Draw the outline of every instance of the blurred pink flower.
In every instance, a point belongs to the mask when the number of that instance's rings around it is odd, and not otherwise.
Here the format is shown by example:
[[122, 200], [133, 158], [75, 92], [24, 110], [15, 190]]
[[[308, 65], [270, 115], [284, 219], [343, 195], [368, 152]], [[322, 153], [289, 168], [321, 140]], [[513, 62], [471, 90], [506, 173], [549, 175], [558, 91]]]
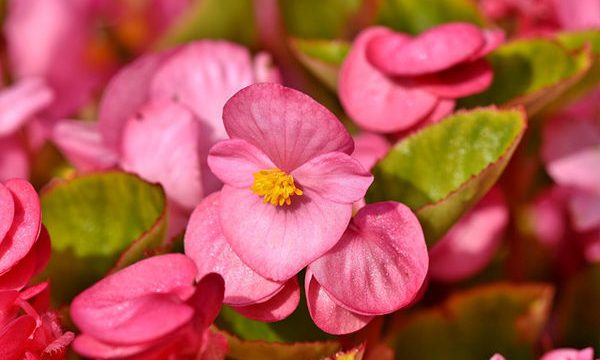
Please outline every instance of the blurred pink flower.
[[351, 137], [335, 116], [311, 98], [297, 91], [275, 84], [256, 84], [241, 90], [226, 103], [223, 112], [224, 125], [231, 139], [216, 144], [209, 152], [208, 161], [211, 170], [224, 184], [220, 197], [219, 220], [224, 234], [234, 252], [252, 269], [264, 277], [277, 281], [285, 281], [333, 247], [343, 233], [351, 217], [352, 203], [362, 198], [374, 178], [350, 155], [354, 145]]
[[334, 334], [344, 334], [356, 331], [365, 326], [374, 316], [388, 314], [411, 304], [418, 294], [425, 280], [429, 263], [426, 245], [421, 227], [416, 217], [408, 207], [396, 202], [381, 202], [367, 205], [358, 212], [337, 244], [327, 253], [309, 265], [306, 272], [305, 287], [309, 311], [316, 325], [326, 332]]
[[367, 130], [387, 133], [405, 130], [423, 122], [435, 122], [452, 111], [455, 99], [483, 91], [491, 84], [493, 73], [484, 56], [496, 48], [504, 39], [502, 31], [482, 30], [473, 25], [465, 23], [450, 23], [435, 27], [413, 38], [406, 34], [398, 33], [384, 27], [373, 27], [362, 31], [355, 40], [351, 50], [342, 67], [339, 81], [340, 99], [346, 111], [357, 124]]
[[197, 271], [192, 260], [181, 254], [168, 254], [148, 258], [110, 275], [100, 281], [77, 296], [71, 304], [71, 317], [82, 333], [75, 340], [73, 344], [74, 350], [86, 357], [113, 359], [134, 356], [141, 359], [155, 359], [166, 358], [170, 355], [193, 356], [202, 352], [210, 338], [209, 326], [215, 319], [219, 311], [223, 297], [223, 279], [217, 274], [208, 274], [195, 283]]
[[[562, 348], [549, 351], [544, 354], [539, 360], [594, 360], [594, 354], [593, 349], [590, 347], [580, 350], [569, 348]], [[500, 354], [494, 354], [489, 360], [506, 360], [506, 358]]]

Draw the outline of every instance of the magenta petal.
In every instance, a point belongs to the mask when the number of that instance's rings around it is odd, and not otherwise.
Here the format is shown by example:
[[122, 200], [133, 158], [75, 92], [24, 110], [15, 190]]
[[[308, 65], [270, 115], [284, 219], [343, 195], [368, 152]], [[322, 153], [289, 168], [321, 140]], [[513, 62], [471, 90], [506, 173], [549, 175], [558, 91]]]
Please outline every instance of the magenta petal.
[[27, 255], [30, 250], [37, 239], [40, 230], [41, 222], [41, 212], [39, 200], [36, 192], [32, 185], [25, 180], [19, 179], [14, 179], [5, 183], [6, 188], [11, 192], [14, 200], [14, 214], [12, 226], [0, 244], [0, 274], [2, 274]]
[[223, 110], [223, 117], [226, 130], [232, 139], [238, 138], [246, 141], [263, 151], [281, 170], [289, 172], [309, 160], [319, 155], [335, 151], [343, 152], [349, 154], [353, 151], [353, 142], [351, 137], [339, 120], [327, 109], [308, 96], [298, 91], [277, 84], [263, 83], [250, 86], [240, 91], [227, 102]]
[[195, 326], [198, 332], [202, 332], [208, 328], [216, 319], [221, 308], [223, 302], [225, 287], [224, 279], [218, 273], [209, 273], [200, 278], [196, 286], [196, 290], [192, 297], [188, 300], [188, 304], [192, 305], [196, 311], [193, 320]]
[[12, 135], [14, 136], [2, 137], [0, 139], [0, 181], [3, 181], [14, 178], [29, 178], [29, 161], [27, 151], [18, 135]]
[[352, 208], [351, 204], [342, 204], [325, 199], [307, 188], [303, 195], [294, 197], [290, 206], [274, 206], [269, 203], [264, 203], [263, 199], [248, 189], [240, 189], [225, 185], [221, 191], [220, 220], [223, 232], [235, 253], [251, 268], [262, 276], [277, 281], [285, 281], [295, 275], [303, 268], [330, 249], [341, 237], [350, 219]]
[[27, 341], [32, 334], [36, 327], [36, 321], [32, 316], [24, 315], [14, 320], [2, 329], [0, 333], [0, 358], [4, 360], [22, 360], [26, 349]]
[[272, 169], [277, 167], [262, 151], [244, 140], [238, 139], [220, 141], [210, 149], [208, 157], [208, 164], [211, 170], [220, 180], [229, 185], [237, 187], [243, 187], [250, 188], [254, 181], [253, 174], [262, 170]]
[[152, 182], [159, 182], [164, 187], [168, 197], [187, 209], [191, 209], [202, 200], [203, 193], [200, 163], [203, 155], [199, 152], [200, 132], [200, 126], [193, 114], [184, 107], [169, 101], [156, 101], [148, 104], [135, 116], [128, 120], [123, 133], [121, 165], [125, 170], [139, 174], [143, 178]]
[[271, 298], [263, 302], [241, 307], [232, 307], [239, 313], [251, 319], [266, 322], [273, 322], [283, 320], [293, 313], [299, 304], [300, 296], [300, 290], [297, 278], [295, 277], [286, 282], [285, 286]]
[[440, 97], [454, 99], [474, 94], [481, 92], [489, 87], [493, 79], [493, 70], [485, 58], [471, 62], [463, 63], [445, 71], [431, 75], [419, 78], [417, 81], [422, 88]]
[[309, 189], [326, 199], [341, 203], [351, 203], [359, 200], [363, 198], [368, 188], [373, 181], [373, 176], [363, 168], [359, 161], [344, 153], [336, 152], [332, 152], [313, 158], [290, 173], [303, 191]]
[[223, 234], [219, 223], [218, 212], [220, 193], [216, 192], [208, 196], [196, 207], [189, 220], [184, 239], [185, 254], [195, 261], [198, 271], [198, 279], [212, 272], [220, 274], [225, 279], [225, 293], [223, 303], [231, 305], [241, 306], [263, 301], [281, 289], [285, 284], [266, 279], [255, 272], [246, 265], [240, 259], [233, 251]]
[[312, 319], [317, 326], [324, 331], [331, 334], [339, 335], [351, 333], [359, 330], [368, 324], [375, 316], [362, 315], [352, 312], [336, 304], [322, 286], [321, 286], [308, 269], [305, 277], [305, 289], [308, 309]]
[[89, 358], [120, 359], [139, 353], [145, 350], [150, 346], [149, 344], [133, 345], [117, 345], [104, 343], [101, 341], [91, 336], [85, 334], [81, 334], [76, 337], [73, 343], [73, 349], [79, 354]]
[[445, 281], [457, 281], [462, 280], [482, 270], [491, 260], [500, 244], [501, 238], [508, 222], [508, 209], [503, 196], [499, 189], [492, 189], [484, 198], [455, 225], [451, 229], [429, 252], [430, 262], [429, 273], [433, 279]]
[[397, 81], [383, 74], [369, 63], [365, 54], [367, 43], [372, 39], [383, 34], [389, 34], [390, 30], [380, 27], [375, 27], [361, 32], [354, 42], [351, 50], [341, 68], [339, 82], [339, 95], [344, 108], [350, 117], [361, 127], [367, 130], [378, 132], [393, 132], [409, 128], [426, 116], [433, 108], [437, 101], [437, 97], [417, 87], [405, 80]]
[[354, 137], [355, 147], [352, 157], [358, 160], [365, 169], [371, 170], [379, 160], [385, 157], [389, 151], [391, 147], [390, 143], [382, 136], [373, 133], [365, 132], [361, 132], [359, 135]]
[[10, 191], [0, 182], [0, 241], [1, 243], [6, 234], [12, 225], [13, 221], [14, 213], [14, 202], [13, 197]]
[[41, 110], [51, 102], [53, 98], [53, 94], [50, 88], [39, 78], [27, 78], [20, 81], [8, 88], [0, 91], [0, 136], [8, 135], [14, 132], [35, 114]]
[[360, 209], [339, 242], [331, 250], [311, 264], [309, 268], [324, 289], [347, 308], [359, 313], [376, 315], [389, 313], [409, 304], [417, 294], [426, 276], [428, 265], [427, 249], [421, 227], [416, 217], [408, 207], [396, 202], [381, 202], [368, 205]]
[[399, 34], [393, 33], [376, 37], [367, 46], [367, 56], [373, 65], [387, 74], [401, 76], [417, 76], [442, 71], [469, 59], [485, 45], [485, 39], [481, 30], [472, 24], [464, 23], [448, 23], [433, 28], [406, 42], [402, 34], [402, 40], [398, 40]]
[[194, 310], [183, 302], [192, 294], [194, 280], [196, 276], [196, 268], [192, 260], [181, 254], [169, 254], [148, 258], [132, 265], [103, 279], [77, 296], [73, 301], [71, 307], [71, 317], [81, 331], [99, 340], [117, 344], [133, 344], [150, 341], [161, 337], [182, 326], [192, 318]]

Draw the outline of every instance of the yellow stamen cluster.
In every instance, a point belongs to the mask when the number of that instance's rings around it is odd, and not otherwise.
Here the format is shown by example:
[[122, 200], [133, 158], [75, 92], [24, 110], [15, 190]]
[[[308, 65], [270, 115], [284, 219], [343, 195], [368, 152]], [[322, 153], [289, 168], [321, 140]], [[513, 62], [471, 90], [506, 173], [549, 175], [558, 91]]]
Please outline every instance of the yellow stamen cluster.
[[270, 203], [275, 206], [291, 205], [291, 196], [296, 195], [303, 195], [302, 190], [298, 189], [295, 184], [292, 176], [277, 168], [274, 169], [262, 170], [253, 174], [254, 178], [254, 183], [250, 189], [256, 194], [264, 197], [263, 203]]

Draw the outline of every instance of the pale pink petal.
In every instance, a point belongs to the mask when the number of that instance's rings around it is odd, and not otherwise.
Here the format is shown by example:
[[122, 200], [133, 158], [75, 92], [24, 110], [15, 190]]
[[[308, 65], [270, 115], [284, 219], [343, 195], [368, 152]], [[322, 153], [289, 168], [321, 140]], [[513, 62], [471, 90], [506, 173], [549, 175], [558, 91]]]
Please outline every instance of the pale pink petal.
[[27, 340], [36, 328], [36, 321], [32, 316], [24, 315], [16, 319], [0, 330], [0, 358], [4, 360], [19, 360], [23, 359], [24, 351], [26, 350]]
[[508, 223], [508, 209], [503, 196], [499, 189], [494, 188], [471, 210], [456, 224], [449, 231], [429, 252], [430, 263], [429, 268], [429, 274], [433, 279], [443, 281], [460, 281], [473, 275], [480, 271], [491, 261], [499, 246], [504, 232]]
[[187, 209], [193, 208], [203, 198], [203, 191], [200, 164], [202, 155], [198, 149], [202, 134], [198, 121], [191, 112], [184, 107], [169, 101], [158, 101], [149, 103], [141, 109], [138, 114], [128, 120], [123, 130], [122, 155], [120, 162], [123, 169], [138, 174], [143, 178], [152, 182], [159, 182], [164, 187], [168, 197]]
[[344, 62], [340, 71], [339, 84], [339, 96], [344, 108], [353, 121], [366, 130], [378, 132], [394, 132], [411, 127], [427, 115], [437, 103], [437, 97], [416, 87], [414, 83], [407, 80], [396, 80], [388, 77], [371, 65], [367, 59], [365, 54], [367, 43], [372, 39], [380, 35], [391, 34], [390, 30], [380, 27], [366, 29], [355, 39], [351, 50]]
[[[589, 192], [589, 191], [574, 190], [568, 202], [568, 206], [571, 214], [571, 218], [573, 225], [577, 231], [588, 231], [596, 228], [600, 229], [600, 193]], [[595, 170], [588, 169], [588, 170], [595, 171]]]
[[228, 133], [232, 139], [243, 139], [256, 147], [266, 154], [279, 169], [289, 172], [309, 160], [319, 155], [335, 151], [343, 152], [349, 154], [353, 151], [353, 143], [352, 139], [340, 121], [327, 109], [308, 96], [295, 90], [271, 83], [263, 83], [250, 86], [240, 91], [227, 102], [223, 110], [224, 123]]
[[491, 85], [493, 78], [493, 70], [485, 58], [470, 62], [462, 63], [445, 71], [422, 77], [417, 80], [420, 87], [440, 97], [454, 99], [478, 93], [486, 89]]
[[20, 81], [8, 88], [0, 91], [0, 136], [5, 136], [14, 132], [18, 129], [36, 113], [40, 111], [52, 101], [53, 97], [52, 89], [51, 91], [41, 78], [27, 78]]
[[12, 135], [14, 136], [2, 137], [0, 139], [0, 181], [5, 181], [12, 178], [28, 178], [29, 176], [30, 168], [28, 155], [25, 147], [18, 135]]
[[41, 222], [41, 211], [38, 196], [32, 185], [26, 181], [21, 179], [8, 180], [5, 184], [6, 188], [11, 192], [14, 200], [14, 214], [12, 226], [3, 239], [0, 239], [0, 274], [4, 273], [20, 260], [27, 255], [37, 239], [40, 230]]
[[382, 202], [368, 205], [359, 210], [341, 239], [332, 249], [309, 266], [319, 284], [330, 294], [347, 308], [359, 313], [374, 315], [390, 313], [411, 303], [419, 291], [427, 273], [428, 263], [427, 249], [421, 227], [416, 217], [408, 207], [396, 202]]
[[566, 348], [556, 349], [548, 352], [543, 355], [539, 360], [594, 360], [594, 353], [593, 348], [589, 347], [581, 350]]
[[342, 204], [325, 199], [308, 189], [300, 196], [293, 197], [291, 206], [275, 206], [269, 203], [264, 203], [262, 198], [255, 194], [249, 189], [241, 189], [225, 185], [221, 191], [220, 208], [220, 222], [225, 235], [235, 253], [251, 268], [263, 276], [276, 281], [285, 281], [295, 275], [303, 268], [330, 249], [341, 237], [350, 219], [352, 208], [351, 204]]
[[280, 282], [274, 282], [259, 275], [242, 262], [232, 249], [222, 233], [219, 222], [218, 211], [220, 194], [216, 192], [208, 196], [199, 204], [191, 215], [184, 239], [185, 254], [195, 261], [198, 271], [197, 279], [199, 279], [211, 272], [217, 273], [225, 279], [225, 293], [223, 303], [231, 305], [242, 306], [262, 301], [270, 297], [285, 285]]
[[211, 148], [208, 157], [208, 164], [212, 172], [222, 181], [230, 186], [250, 188], [254, 181], [253, 174], [262, 170], [272, 169], [277, 167], [262, 151], [244, 140], [238, 139], [220, 141]]
[[482, 31], [474, 25], [466, 23], [448, 23], [430, 29], [416, 37], [407, 41], [405, 35], [391, 32], [387, 34], [375, 37], [367, 46], [367, 57], [375, 67], [388, 74], [400, 76], [414, 76], [428, 74], [444, 70], [469, 59], [483, 48], [486, 42]]
[[368, 188], [373, 181], [373, 176], [363, 168], [359, 161], [344, 153], [338, 152], [331, 152], [316, 157], [305, 163], [290, 173], [303, 191], [309, 189], [325, 199], [341, 203], [351, 203], [359, 200], [363, 198]]
[[319, 328], [326, 332], [337, 335], [348, 334], [359, 330], [368, 324], [375, 316], [362, 315], [352, 312], [338, 305], [318, 282], [309, 270], [307, 269], [304, 283], [308, 309], [312, 319]]
[[241, 307], [235, 306], [234, 309], [241, 314], [251, 319], [266, 322], [273, 322], [282, 320], [286, 318], [295, 311], [300, 301], [300, 290], [297, 278], [295, 277], [286, 282], [285, 286], [271, 298], [263, 302]]
[[72, 164], [82, 171], [86, 171], [109, 168], [116, 164], [117, 160], [117, 154], [107, 147], [101, 134], [98, 129], [98, 124], [96, 123], [68, 120], [63, 120], [54, 126], [52, 135], [53, 141]]
[[15, 210], [13, 197], [10, 191], [0, 182], [0, 243], [12, 225]]
[[371, 170], [379, 160], [383, 159], [389, 151], [391, 147], [390, 143], [382, 136], [373, 133], [365, 132], [361, 132], [360, 134], [354, 137], [355, 149], [351, 156], [358, 160], [365, 169]]

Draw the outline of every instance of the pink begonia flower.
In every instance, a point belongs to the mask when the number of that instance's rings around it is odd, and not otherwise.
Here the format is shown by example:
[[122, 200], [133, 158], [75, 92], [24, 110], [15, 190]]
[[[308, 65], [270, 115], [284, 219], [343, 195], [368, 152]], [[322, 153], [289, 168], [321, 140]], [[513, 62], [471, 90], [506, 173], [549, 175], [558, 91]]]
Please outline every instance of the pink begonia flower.
[[456, 224], [448, 232], [440, 241], [433, 246], [429, 253], [430, 262], [429, 271], [431, 278], [436, 280], [450, 282], [463, 280], [481, 271], [492, 259], [501, 244], [502, 236], [507, 227], [509, 215], [508, 208], [503, 195], [499, 188], [492, 188], [488, 194]]
[[77, 296], [71, 304], [71, 316], [75, 324], [81, 331], [81, 335], [77, 336], [73, 344], [74, 350], [85, 357], [112, 359], [134, 356], [143, 359], [166, 358], [170, 355], [193, 356], [201, 352], [207, 345], [206, 341], [209, 337], [208, 326], [214, 321], [219, 311], [223, 297], [223, 280], [218, 274], [208, 274], [195, 283], [197, 269], [192, 260], [181, 254], [167, 254], [142, 260], [106, 277]]
[[374, 178], [350, 155], [353, 150], [353, 139], [333, 114], [309, 97], [295, 90], [278, 85], [265, 83], [252, 85], [240, 91], [227, 102], [223, 110], [224, 125], [230, 139], [217, 143], [209, 152], [208, 163], [213, 173], [224, 183], [219, 201], [219, 220], [223, 233], [233, 250], [245, 264], [264, 277], [277, 281], [285, 281], [333, 247], [343, 234], [352, 214], [352, 203], [362, 198]]
[[342, 66], [339, 79], [340, 99], [347, 113], [361, 127], [371, 131], [388, 133], [406, 130], [424, 122], [436, 122], [452, 111], [455, 99], [481, 92], [491, 84], [493, 73], [484, 56], [496, 48], [504, 39], [502, 31], [482, 30], [473, 25], [465, 23], [450, 23], [435, 27], [413, 38], [406, 34], [398, 33], [383, 27], [372, 27], [361, 32], [355, 40], [351, 50]]
[[[580, 350], [569, 348], [562, 348], [549, 351], [544, 354], [539, 360], [594, 360], [594, 353], [593, 348], [590, 347]], [[496, 353], [489, 360], [506, 360], [506, 358], [500, 354]]]
[[331, 250], [309, 265], [306, 272], [305, 287], [309, 311], [316, 325], [326, 332], [334, 334], [344, 334], [356, 331], [365, 326], [374, 316], [388, 314], [411, 304], [419, 292], [425, 280], [429, 262], [426, 245], [421, 227], [416, 217], [408, 207], [396, 202], [381, 202], [365, 205], [356, 215], [339, 241]]
[[184, 239], [185, 254], [193, 259], [198, 269], [197, 280], [210, 273], [217, 273], [222, 276], [225, 282], [225, 291], [223, 303], [231, 306], [239, 312], [253, 319], [263, 321], [278, 321], [290, 315], [298, 305], [300, 297], [300, 289], [296, 278], [280, 282], [267, 279], [258, 274], [245, 264], [241, 260], [231, 248], [224, 236], [219, 223], [219, 205], [220, 193], [216, 192], [208, 196], [196, 207], [189, 220]]

